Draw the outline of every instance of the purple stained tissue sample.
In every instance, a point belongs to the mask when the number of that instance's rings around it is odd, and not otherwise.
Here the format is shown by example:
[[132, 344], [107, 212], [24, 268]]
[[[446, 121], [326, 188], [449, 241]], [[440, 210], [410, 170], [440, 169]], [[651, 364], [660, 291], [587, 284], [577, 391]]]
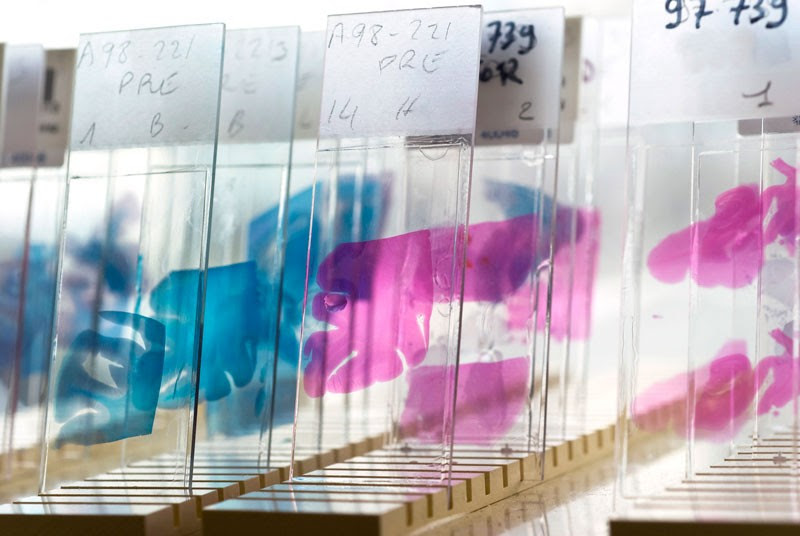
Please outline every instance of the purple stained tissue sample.
[[774, 408], [779, 409], [789, 403], [796, 396], [799, 383], [797, 377], [800, 372], [800, 360], [792, 358], [792, 349], [793, 343], [792, 339], [779, 329], [775, 329], [769, 334], [784, 350], [781, 355], [769, 356], [760, 360], [755, 369], [755, 381], [759, 387], [763, 386], [767, 380], [772, 380], [760, 394], [757, 409], [757, 414], [762, 415], [768, 413]]
[[[310, 314], [323, 328], [310, 334], [303, 348], [305, 360], [303, 388], [309, 397], [320, 397], [328, 393], [351, 393], [404, 375], [408, 393], [400, 421], [401, 431], [423, 440], [440, 440], [448, 407], [446, 392], [453, 387], [456, 368], [443, 362], [438, 341], [431, 341], [432, 323], [458, 299], [459, 277], [453, 255], [461, 241], [453, 227], [443, 227], [416, 231], [382, 239], [340, 244], [319, 264], [316, 275], [317, 292], [309, 296]], [[544, 313], [534, 327], [531, 308], [531, 280], [545, 273], [534, 275], [549, 253], [549, 225], [544, 226], [537, 215], [529, 213], [501, 221], [479, 223], [468, 226], [464, 264], [463, 301], [506, 305], [508, 330], [524, 333], [533, 328], [544, 329]], [[455, 435], [458, 440], [497, 438], [507, 433], [519, 417], [527, 401], [531, 370], [528, 356], [470, 362], [469, 356], [458, 365]], [[592, 209], [577, 209], [555, 205], [557, 222], [562, 232], [555, 233], [555, 269], [552, 332], [556, 337], [586, 338], [589, 332], [591, 301], [598, 252], [599, 214]], [[570, 248], [572, 236], [568, 229], [575, 218], [575, 247]], [[570, 261], [582, 266], [569, 280]], [[539, 307], [544, 307], [546, 286], [542, 283]]]
[[[654, 384], [637, 396], [633, 404], [633, 419], [639, 427], [649, 430], [656, 430], [671, 426], [677, 434], [687, 433], [686, 406], [692, 379], [694, 383], [694, 431], [698, 437], [723, 441], [734, 437], [753, 414], [763, 415], [782, 408], [798, 395], [800, 360], [792, 357], [792, 339], [781, 330], [775, 328], [769, 334], [783, 350], [782, 354], [763, 357], [753, 369], [744, 340], [732, 340], [723, 345], [710, 363], [696, 369], [691, 373], [684, 373]], [[751, 407], [759, 392], [757, 407]]]
[[792, 254], [796, 227], [795, 221], [796, 169], [781, 159], [776, 159], [770, 165], [785, 177], [785, 183], [766, 187], [760, 195], [756, 184], [745, 184], [723, 192], [715, 201], [715, 212], [711, 217], [691, 225], [666, 237], [650, 253], [647, 259], [648, 269], [655, 278], [666, 283], [676, 283], [682, 281], [688, 272], [700, 287], [716, 287], [740, 288], [752, 284], [762, 267], [764, 257], [763, 248], [777, 241]]
[[[404, 369], [421, 364], [427, 351], [429, 332], [428, 323], [436, 290], [437, 296], [446, 295], [450, 274], [444, 271], [450, 263], [445, 262], [447, 241], [443, 234], [426, 230], [380, 240], [341, 244], [320, 264], [317, 276], [321, 291], [313, 297], [311, 312], [314, 318], [328, 323], [333, 329], [316, 332], [309, 337], [303, 351], [310, 361], [304, 372], [304, 389], [309, 396], [318, 397], [328, 392], [341, 393], [359, 390], [379, 381], [388, 381], [400, 375]], [[434, 279], [438, 284], [434, 290]]]
[[[754, 395], [753, 372], [746, 351], [746, 342], [736, 339], [724, 344], [710, 363], [697, 369], [691, 373], [684, 373], [654, 384], [637, 396], [633, 404], [633, 420], [641, 429], [654, 430], [671, 427], [680, 435], [687, 431], [686, 406], [689, 391], [693, 379], [694, 391], [694, 428], [698, 437], [709, 437], [723, 440], [733, 436], [739, 427], [731, 429], [731, 424], [736, 423], [747, 409]], [[656, 420], [653, 413], [661, 409], [660, 419]]]
[[[307, 394], [316, 397], [328, 392], [341, 393], [354, 391], [397, 378], [405, 370], [421, 364], [428, 352], [430, 318], [434, 303], [453, 300], [453, 253], [456, 236], [453, 228], [439, 228], [412, 232], [384, 239], [339, 245], [320, 265], [316, 279], [322, 291], [312, 297], [312, 316], [334, 328], [311, 334], [303, 350], [310, 361], [304, 372], [304, 387]], [[500, 222], [481, 223], [470, 226], [467, 251], [464, 300], [498, 302], [518, 289], [529, 275], [533, 261], [532, 252], [536, 227], [532, 217], [527, 215]]]
[[[741, 288], [751, 284], [766, 267], [762, 280], [769, 282], [763, 292], [780, 299], [784, 291], [776, 287], [781, 279], [777, 272], [786, 268], [780, 259], [774, 259], [765, 265], [765, 248], [774, 244], [784, 248], [787, 255], [793, 255], [798, 231], [796, 220], [797, 169], [779, 158], [770, 163], [785, 179], [782, 183], [767, 187], [760, 193], [756, 184], [741, 185], [724, 192], [715, 200], [715, 211], [712, 216], [666, 237], [650, 253], [647, 260], [648, 269], [655, 278], [666, 283], [678, 283], [688, 274], [701, 287]], [[686, 407], [690, 385], [694, 385], [694, 430], [698, 437], [726, 440], [734, 436], [753, 413], [760, 415], [776, 412], [798, 396], [800, 361], [792, 353], [793, 339], [780, 329], [773, 329], [769, 334], [783, 350], [781, 354], [764, 357], [753, 368], [743, 340], [732, 340], [725, 344], [711, 362], [695, 370], [652, 385], [637, 397], [633, 405], [634, 420], [641, 427], [649, 429], [671, 426], [679, 433], [687, 432]]]
[[[309, 396], [318, 397], [328, 392], [345, 393], [363, 389], [377, 382], [386, 382], [421, 364], [428, 353], [431, 315], [435, 303], [446, 303], [458, 298], [452, 289], [455, 234], [454, 228], [436, 228], [417, 231], [379, 240], [340, 244], [320, 264], [316, 278], [320, 291], [310, 299], [312, 316], [330, 328], [312, 333], [304, 346], [304, 355], [309, 361], [304, 371], [304, 390]], [[510, 329], [524, 328], [529, 316], [530, 288], [528, 282], [536, 263], [537, 223], [532, 213], [503, 221], [474, 224], [469, 227], [465, 265], [463, 298], [465, 302], [508, 302]], [[571, 319], [577, 327], [577, 337], [586, 336], [597, 252], [597, 240], [588, 230], [600, 224], [596, 212], [580, 210], [578, 219], [580, 233], [575, 255], [587, 269], [576, 272], [572, 309], [561, 303], [571, 300], [567, 277], [557, 279], [554, 285], [554, 332], [564, 337]], [[567, 260], [558, 250], [555, 263], [565, 270]]]
[[[528, 395], [529, 361], [525, 356], [493, 362], [482, 362], [459, 365], [454, 433], [456, 441], [475, 442], [504, 436], [512, 427], [524, 407]], [[441, 441], [446, 409], [445, 393], [455, 367], [420, 366], [409, 373], [409, 392], [400, 421], [401, 434], [413, 436], [421, 440]]]
[[[554, 267], [552, 301], [550, 320], [550, 335], [556, 340], [584, 340], [590, 336], [593, 289], [596, 274], [599, 244], [600, 224], [600, 213], [592, 209], [577, 209], [575, 244], [573, 248], [560, 247], [555, 251], [553, 263]], [[509, 313], [508, 324], [510, 329], [522, 330], [527, 328], [533, 321], [530, 303], [533, 292], [530, 284], [526, 283], [515, 292], [507, 301]], [[547, 299], [546, 270], [540, 274], [540, 283], [538, 287], [538, 303], [543, 311]], [[547, 318], [545, 314], [537, 314], [536, 319], [536, 330], [544, 331]]]

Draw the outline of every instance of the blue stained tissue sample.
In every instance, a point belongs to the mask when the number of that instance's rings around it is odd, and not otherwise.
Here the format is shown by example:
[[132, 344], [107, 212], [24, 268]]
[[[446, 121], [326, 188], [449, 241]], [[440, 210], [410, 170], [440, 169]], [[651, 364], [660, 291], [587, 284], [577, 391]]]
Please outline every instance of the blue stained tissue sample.
[[[281, 314], [280, 358], [289, 361], [295, 366], [299, 355], [299, 334], [302, 317], [303, 296], [305, 290], [306, 262], [309, 251], [309, 229], [312, 189], [307, 188], [289, 198], [286, 227], [287, 233]], [[377, 237], [380, 230], [382, 210], [385, 200], [384, 185], [376, 180], [367, 178], [362, 184], [359, 199], [364, 201], [361, 208], [359, 238], [368, 240]], [[252, 221], [249, 228], [249, 256], [261, 266], [267, 262], [274, 249], [278, 211], [277, 207], [264, 213]], [[341, 234], [353, 232], [357, 189], [353, 176], [339, 177], [340, 183], [337, 192], [337, 212], [335, 218]], [[316, 222], [308, 262], [311, 267], [316, 267], [320, 240]], [[334, 245], [352, 240], [351, 236], [339, 235]], [[309, 281], [316, 279], [313, 272], [309, 277]], [[277, 294], [269, 291], [270, 297]], [[269, 286], [269, 282], [264, 282], [265, 286]]]
[[512, 183], [489, 179], [483, 181], [483, 196], [490, 202], [502, 208], [508, 219], [529, 214], [533, 206], [533, 213], [540, 213], [543, 223], [550, 224], [554, 203], [551, 197], [543, 193], [538, 189], [520, 184]]
[[[261, 313], [246, 313], [259, 320], [258, 344], [255, 349], [255, 376], [249, 385], [236, 384], [219, 399], [211, 398], [207, 389], [206, 398], [218, 402], [208, 404], [209, 432], [230, 435], [249, 433], [261, 426], [270, 400], [275, 396], [271, 425], [289, 423], [293, 418], [303, 301], [305, 285], [312, 189], [307, 188], [289, 197], [286, 219], [286, 243], [277, 350], [277, 361], [271, 357], [275, 350], [275, 317], [279, 276], [270, 268], [276, 247], [278, 207], [274, 207], [253, 219], [249, 226], [248, 255], [256, 264], [255, 276], [258, 291], [249, 301], [243, 293], [237, 298], [243, 302], [233, 309], [244, 312], [256, 309]], [[353, 176], [341, 176], [336, 194], [337, 201], [336, 226], [341, 232], [334, 244], [350, 241], [353, 233], [367, 239], [377, 236], [380, 231], [382, 208], [385, 203], [385, 188], [378, 180], [367, 178], [357, 187]], [[201, 377], [212, 376], [219, 385], [230, 385], [216, 359], [212, 358], [213, 367], [208, 367], [206, 336], [219, 332], [209, 324], [216, 319], [208, 312], [228, 301], [211, 294], [226, 291], [224, 285], [212, 290], [211, 275], [216, 268], [209, 270]], [[319, 245], [319, 232], [312, 235], [309, 264], [315, 268]], [[354, 231], [356, 195], [362, 202], [359, 228]], [[242, 366], [251, 362], [249, 350], [228, 358], [242, 360]], [[243, 323], [245, 331], [252, 328]]]
[[[32, 244], [29, 249], [27, 282], [24, 295], [24, 309], [20, 369], [17, 373], [19, 394], [19, 401], [22, 405], [39, 403], [49, 356], [49, 347], [51, 334], [53, 301], [55, 296], [55, 280], [56, 248], [39, 244]], [[12, 259], [0, 265], [0, 381], [9, 384], [17, 348], [17, 339], [19, 335], [18, 317], [23, 296], [19, 289], [22, 282], [22, 251]]]
[[[256, 267], [253, 261], [209, 269], [206, 294], [206, 314], [202, 342], [202, 364], [200, 370], [200, 394], [203, 399], [211, 401], [218, 400], [230, 394], [233, 388], [246, 386], [252, 379], [255, 371], [256, 348], [258, 344], [261, 312], [258, 288], [256, 284]], [[189, 402], [194, 390], [191, 373], [194, 369], [195, 344], [198, 333], [197, 305], [201, 282], [201, 272], [195, 269], [171, 272], [151, 293], [150, 300], [155, 319], [164, 324], [166, 333], [166, 353], [160, 403], [165, 407], [180, 407]]]
[[164, 363], [165, 332], [162, 324], [149, 318], [134, 314], [114, 311], [101, 311], [97, 315], [109, 325], [106, 333], [101, 334], [99, 330], [83, 330], [72, 342], [59, 369], [55, 384], [54, 414], [56, 422], [60, 424], [57, 443], [67, 442], [85, 445], [108, 442], [151, 433], [158, 401], [158, 391]]
[[[248, 261], [208, 269], [204, 322], [201, 334], [198, 310], [202, 272], [198, 270], [172, 271], [154, 287], [148, 299], [152, 313], [147, 317], [129, 313], [104, 311], [98, 316], [114, 325], [132, 328], [110, 334], [87, 330], [76, 335], [58, 374], [55, 405], [57, 421], [64, 423], [59, 434], [59, 441], [86, 444], [107, 442], [151, 433], [156, 408], [173, 409], [187, 406], [193, 398], [196, 347], [202, 341], [200, 372], [200, 398], [207, 403], [209, 432], [230, 435], [256, 432], [264, 421], [264, 414], [276, 388], [273, 425], [290, 422], [293, 418], [300, 331], [306, 270], [312, 191], [310, 187], [292, 196], [288, 202], [286, 246], [277, 361], [274, 357], [279, 276], [273, 264], [277, 244], [278, 206], [254, 218], [249, 225]], [[341, 177], [337, 193], [336, 228], [342, 231], [335, 244], [352, 240], [353, 232], [366, 241], [379, 235], [386, 190], [379, 181], [366, 179], [357, 190], [352, 177]], [[135, 299], [135, 271], [123, 251], [116, 255], [106, 255], [105, 285], [110, 291]], [[103, 258], [101, 248], [90, 243], [75, 252], [86, 262]], [[358, 229], [353, 230], [356, 196], [363, 201]], [[315, 267], [319, 238], [312, 236], [311, 265]]]
[[150, 294], [150, 305], [153, 311], [152, 318], [164, 325], [165, 335], [165, 351], [163, 377], [159, 377], [160, 389], [159, 404], [166, 409], [180, 408], [190, 404], [194, 393], [194, 377], [196, 348], [199, 341], [199, 324], [198, 307], [201, 288], [201, 272], [197, 270], [183, 270], [172, 272], [159, 282]]

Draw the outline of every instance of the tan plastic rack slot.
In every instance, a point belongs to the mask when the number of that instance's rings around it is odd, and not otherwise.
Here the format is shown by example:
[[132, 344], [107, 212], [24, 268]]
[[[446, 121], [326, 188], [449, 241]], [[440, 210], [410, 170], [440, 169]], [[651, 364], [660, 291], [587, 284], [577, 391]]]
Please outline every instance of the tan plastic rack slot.
[[[759, 438], [749, 445], [740, 445], [735, 454], [722, 459], [720, 463], [709, 466], [710, 471], [697, 471], [693, 478], [684, 480], [679, 484], [666, 487], [663, 492], [634, 500], [630, 512], [624, 517], [611, 519], [611, 536], [644, 536], [694, 534], [735, 536], [741, 534], [768, 534], [778, 536], [800, 533], [800, 515], [796, 503], [798, 488], [790, 480], [797, 477], [796, 464], [797, 458], [789, 456], [794, 446], [790, 442], [785, 450], [775, 450], [779, 443], [790, 441], [784, 433], [781, 437]], [[768, 452], [774, 456], [783, 455], [778, 466], [773, 456], [763, 456]], [[764, 444], [768, 445], [769, 451], [760, 450]]]
[[[288, 442], [273, 450], [269, 469], [260, 461], [258, 449], [251, 446], [258, 443], [251, 439], [246, 445], [204, 446], [198, 449], [191, 489], [186, 488], [183, 482], [171, 479], [175, 464], [168, 456], [160, 455], [77, 482], [66, 483], [59, 488], [40, 495], [18, 499], [12, 503], [0, 506], [0, 521], [3, 536], [26, 536], [34, 534], [113, 534], [117, 536], [153, 536], [170, 535], [179, 536], [200, 533], [203, 508], [224, 501], [236, 499], [244, 494], [278, 483], [288, 478], [291, 453]], [[344, 444], [325, 445], [325, 450], [301, 449], [294, 469], [301, 474], [361, 455], [382, 445], [383, 436], [379, 434]]]
[[435, 480], [439, 470], [436, 450], [410, 450], [401, 445], [393, 445], [308, 473], [292, 482], [285, 482], [203, 509], [203, 531], [206, 536], [226, 536], [232, 531], [257, 531], [266, 526], [276, 531], [291, 530], [292, 534], [327, 534], [334, 525], [338, 532], [355, 531], [359, 534], [390, 536], [407, 533], [453, 515], [473, 511], [539, 484], [541, 471], [549, 479], [611, 453], [613, 448], [613, 425], [546, 447], [542, 468], [540, 455], [526, 452], [522, 444], [502, 445], [496, 448], [477, 446], [460, 446], [455, 449], [450, 483]]

